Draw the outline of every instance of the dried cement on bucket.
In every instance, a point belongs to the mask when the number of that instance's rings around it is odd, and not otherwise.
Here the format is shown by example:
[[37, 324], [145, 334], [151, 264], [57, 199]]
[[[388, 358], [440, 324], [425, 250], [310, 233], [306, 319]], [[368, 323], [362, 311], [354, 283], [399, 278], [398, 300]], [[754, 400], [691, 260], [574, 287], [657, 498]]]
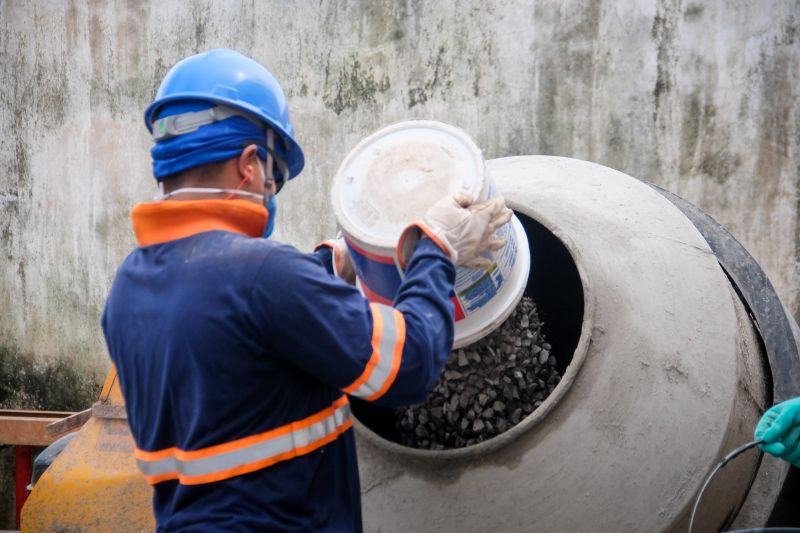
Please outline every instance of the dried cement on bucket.
[[[481, 152], [469, 136], [460, 129], [434, 121], [410, 121], [392, 125], [371, 135], [359, 143], [346, 157], [334, 178], [332, 196], [334, 209], [356, 269], [358, 285], [369, 300], [390, 305], [402, 280], [402, 270], [396, 265], [395, 253], [400, 234], [411, 223], [420, 219], [431, 206], [443, 197], [463, 193], [481, 202], [495, 195]], [[530, 261], [527, 238], [519, 221], [515, 218], [496, 232], [508, 239], [508, 244], [499, 251], [485, 253], [493, 264], [486, 270], [458, 268], [453, 300], [456, 322], [455, 347], [475, 342], [498, 326], [510, 313], [521, 297], [528, 280]]]

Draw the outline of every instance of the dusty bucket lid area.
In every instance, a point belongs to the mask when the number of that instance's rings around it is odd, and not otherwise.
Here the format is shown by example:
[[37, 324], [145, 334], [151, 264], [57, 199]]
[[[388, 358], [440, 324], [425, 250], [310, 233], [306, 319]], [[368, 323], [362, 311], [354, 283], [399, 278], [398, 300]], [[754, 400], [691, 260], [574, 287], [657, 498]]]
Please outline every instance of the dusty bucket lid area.
[[435, 121], [408, 121], [389, 126], [367, 137], [356, 146], [344, 160], [335, 175], [332, 196], [336, 217], [345, 232], [362, 241], [379, 247], [394, 248], [401, 232], [409, 222], [421, 218], [430, 206], [445, 196], [461, 193], [482, 199], [487, 195], [485, 167], [481, 152], [469, 136], [460, 129]]

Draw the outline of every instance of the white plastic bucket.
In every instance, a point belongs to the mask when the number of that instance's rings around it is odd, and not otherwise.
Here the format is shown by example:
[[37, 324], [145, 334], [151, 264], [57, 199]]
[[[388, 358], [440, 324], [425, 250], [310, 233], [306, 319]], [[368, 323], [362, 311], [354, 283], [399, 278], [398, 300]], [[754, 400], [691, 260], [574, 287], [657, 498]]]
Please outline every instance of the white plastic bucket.
[[[493, 184], [486, 171], [481, 152], [469, 136], [460, 129], [435, 121], [408, 121], [389, 126], [365, 138], [348, 154], [335, 175], [332, 193], [334, 210], [355, 265], [358, 286], [370, 301], [391, 304], [404, 275], [395, 261], [396, 246], [402, 231], [408, 224], [421, 218], [434, 203], [445, 196], [463, 193], [482, 201], [495, 195]], [[486, 270], [458, 268], [453, 297], [456, 321], [454, 348], [474, 343], [499, 326], [513, 310], [524, 292], [530, 268], [530, 257], [526, 234], [518, 219], [514, 217], [496, 233], [508, 238], [507, 246], [496, 252], [487, 254], [493, 264]]]

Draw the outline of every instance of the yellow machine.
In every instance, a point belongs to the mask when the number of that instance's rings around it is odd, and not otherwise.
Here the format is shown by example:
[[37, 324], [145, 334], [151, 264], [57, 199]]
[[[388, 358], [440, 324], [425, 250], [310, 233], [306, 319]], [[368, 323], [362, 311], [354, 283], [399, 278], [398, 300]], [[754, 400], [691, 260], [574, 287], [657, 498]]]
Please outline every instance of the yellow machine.
[[156, 530], [152, 509], [152, 489], [145, 481], [136, 465], [133, 453], [134, 444], [127, 422], [123, 399], [117, 378], [116, 370], [113, 366], [106, 379], [99, 400], [92, 408], [92, 415], [74, 439], [37, 481], [22, 511], [21, 532], [63, 531], [76, 532], [143, 532]]

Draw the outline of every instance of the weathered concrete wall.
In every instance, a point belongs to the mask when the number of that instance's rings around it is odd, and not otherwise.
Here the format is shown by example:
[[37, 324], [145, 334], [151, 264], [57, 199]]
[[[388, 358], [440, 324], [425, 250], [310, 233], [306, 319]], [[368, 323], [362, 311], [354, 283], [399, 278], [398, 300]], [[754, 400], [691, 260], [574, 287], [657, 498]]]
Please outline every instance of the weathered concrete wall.
[[127, 218], [130, 206], [155, 194], [147, 151], [150, 144], [140, 117], [168, 67], [187, 54], [220, 46], [233, 47], [266, 63], [283, 82], [309, 163], [304, 174], [283, 193], [277, 237], [306, 248], [335, 230], [328, 199], [331, 177], [345, 153], [363, 136], [389, 122], [415, 117], [434, 118], [461, 126], [474, 136], [488, 157], [524, 154], [554, 154], [593, 160], [667, 187], [707, 210], [736, 234], [760, 261], [795, 314], [800, 311], [798, 198], [800, 130], [800, 5], [796, 1], [682, 2], [677, 0], [438, 2], [301, 2], [286, 11], [282, 2], [172, 1], [29, 1], [0, 2], [0, 237], [4, 254], [0, 277], [0, 348], [44, 361], [67, 356], [79, 370], [99, 374], [107, 366], [98, 320], [114, 269], [134, 244]]
[[700, 205], [731, 230], [759, 260], [796, 316], [800, 311], [800, 226], [798, 222], [800, 149], [800, 4], [795, 0], [706, 1], [644, 0], [352, 1], [261, 2], [221, 0], [187, 1], [0, 0], [0, 358], [0, 384], [20, 383], [19, 375], [38, 374], [26, 387], [5, 387], [3, 405], [56, 407], [44, 384], [57, 374], [61, 405], [86, 404], [108, 363], [98, 323], [115, 267], [134, 245], [127, 215], [133, 204], [155, 195], [141, 114], [169, 66], [188, 54], [220, 46], [232, 47], [267, 64], [284, 84], [308, 163], [305, 173], [282, 194], [277, 237], [306, 249], [336, 229], [328, 199], [332, 174], [347, 151], [363, 136], [388, 123], [409, 118], [432, 118], [459, 125], [474, 136], [488, 158], [524, 154], [550, 154], [588, 159], [659, 184]]

